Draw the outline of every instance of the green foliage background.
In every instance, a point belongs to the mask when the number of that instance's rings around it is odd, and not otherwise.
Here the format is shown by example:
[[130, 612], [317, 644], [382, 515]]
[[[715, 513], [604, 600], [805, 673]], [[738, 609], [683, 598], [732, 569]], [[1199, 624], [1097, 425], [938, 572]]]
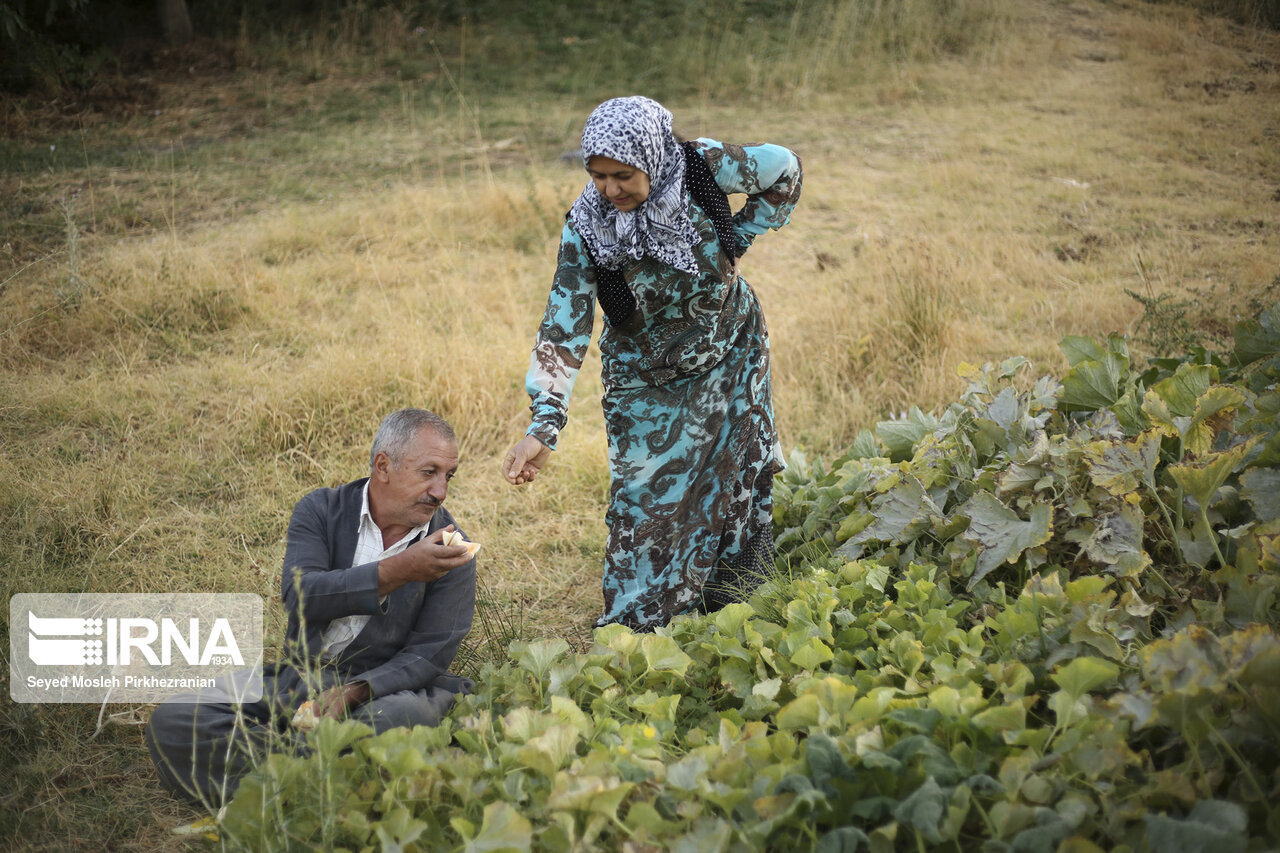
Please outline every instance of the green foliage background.
[[[579, 2], [487, 0], [280, 0], [245, 2], [188, 3], [197, 39], [238, 40], [258, 60], [310, 43], [381, 48], [383, 63], [398, 66], [408, 79], [435, 68], [432, 56], [405, 49], [411, 33], [440, 34], [464, 22], [471, 27], [477, 69], [521, 59], [526, 68], [549, 69], [522, 79], [546, 91], [580, 91], [583, 66], [605, 76], [649, 68], [638, 84], [666, 96], [713, 87], [715, 95], [729, 95], [759, 81], [752, 73], [791, 53], [799, 33], [835, 45], [862, 42], [875, 53], [915, 59], [924, 53], [959, 53], [990, 41], [1000, 3], [970, 0], [865, 2], [833, 0], [728, 0], [708, 3], [685, 0], [644, 0], [622, 4], [593, 0]], [[154, 0], [1, 0], [0, 5], [0, 89], [58, 96], [110, 84], [113, 78], [143, 74], [136, 55], [139, 42], [160, 37]], [[1179, 0], [1183, 3], [1255, 26], [1280, 27], [1280, 4], [1272, 0]], [[378, 25], [390, 12], [400, 24], [399, 36], [390, 38]], [[810, 69], [820, 77], [857, 71], [846, 65], [828, 68], [821, 63]], [[682, 50], [691, 40], [697, 47], [689, 53]], [[745, 56], [757, 56], [755, 63], [742, 63]], [[674, 58], [670, 49], [676, 42], [681, 48]]]
[[648, 636], [615, 625], [596, 631], [593, 649], [576, 655], [562, 639], [513, 643], [509, 661], [485, 666], [478, 691], [441, 728], [392, 731], [373, 738], [359, 724], [326, 722], [311, 736], [311, 756], [274, 755], [244, 783], [221, 821], [224, 842], [251, 849], [676, 850], [816, 850], [1163, 851], [1268, 849], [1280, 834], [1280, 389], [1279, 305], [1236, 327], [1234, 350], [1223, 357], [1200, 351], [1135, 371], [1123, 339], [1062, 341], [1072, 366], [1066, 376], [1019, 383], [1025, 358], [968, 370], [969, 390], [936, 418], [919, 412], [880, 425], [830, 466], [796, 457], [779, 482], [776, 518], [784, 559], [753, 598], [708, 617], [684, 617]]
[[[437, 71], [441, 54], [465, 58], [467, 82], [555, 93], [583, 92], [602, 79], [625, 79], [664, 98], [691, 92], [730, 97], [762, 82], [764, 73], [797, 54], [797, 39], [816, 40], [841, 62], [810, 62], [793, 70], [813, 84], [857, 72], [845, 59], [864, 53], [903, 59], [958, 52], [989, 41], [1001, 22], [997, 0], [857, 2], [778, 0], [723, 0], [707, 3], [678, 0], [644, 0], [632, 3], [481, 0], [474, 2], [307, 2], [280, 0], [268, 3], [193, 4], [191, 11], [198, 39], [235, 42], [238, 63], [288, 64], [309, 50], [324, 51], [327, 63], [349, 61], [411, 80]], [[138, 42], [159, 37], [152, 0], [52, 0], [30, 3], [0, 2], [0, 39], [7, 47], [0, 68], [0, 88], [55, 96], [120, 84], [118, 79], [142, 76], [160, 51], [152, 44], [140, 53]], [[511, 67], [530, 69], [530, 74], [510, 75]]]

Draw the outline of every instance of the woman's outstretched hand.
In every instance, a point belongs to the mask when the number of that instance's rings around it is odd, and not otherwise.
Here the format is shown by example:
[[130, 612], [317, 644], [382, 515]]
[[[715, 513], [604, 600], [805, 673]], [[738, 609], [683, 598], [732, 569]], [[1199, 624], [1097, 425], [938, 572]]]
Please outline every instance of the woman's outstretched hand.
[[534, 436], [526, 435], [508, 452], [503, 463], [503, 474], [511, 485], [521, 485], [532, 481], [549, 459], [553, 451]]

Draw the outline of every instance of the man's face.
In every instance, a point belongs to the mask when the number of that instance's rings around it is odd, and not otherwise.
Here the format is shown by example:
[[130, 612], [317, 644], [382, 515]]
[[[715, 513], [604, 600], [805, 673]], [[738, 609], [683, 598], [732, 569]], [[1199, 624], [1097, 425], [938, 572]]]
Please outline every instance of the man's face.
[[383, 453], [376, 454], [370, 481], [370, 497], [375, 523], [384, 528], [394, 525], [412, 528], [427, 523], [446, 498], [448, 486], [458, 467], [458, 452], [456, 443], [437, 434], [434, 429], [421, 427], [402, 450], [398, 462]]

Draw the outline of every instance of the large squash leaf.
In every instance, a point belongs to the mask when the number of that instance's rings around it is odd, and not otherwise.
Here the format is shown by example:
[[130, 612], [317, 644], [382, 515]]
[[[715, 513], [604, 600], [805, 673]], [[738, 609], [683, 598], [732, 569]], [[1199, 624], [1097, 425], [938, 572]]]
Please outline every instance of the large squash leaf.
[[1052, 533], [1052, 506], [1047, 503], [1037, 503], [1032, 507], [1029, 519], [1025, 521], [989, 492], [979, 492], [964, 505], [961, 512], [970, 519], [970, 527], [961, 537], [980, 546], [976, 568], [968, 583], [971, 590], [981, 579], [1003, 563], [1014, 561], [1025, 552], [1048, 541]]

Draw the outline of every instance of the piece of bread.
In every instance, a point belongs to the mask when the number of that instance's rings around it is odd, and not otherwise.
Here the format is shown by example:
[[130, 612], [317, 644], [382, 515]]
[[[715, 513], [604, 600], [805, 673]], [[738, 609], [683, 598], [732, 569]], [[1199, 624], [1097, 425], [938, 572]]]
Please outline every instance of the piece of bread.
[[318, 724], [320, 719], [315, 712], [315, 705], [313, 701], [306, 701], [296, 711], [291, 721], [292, 728], [303, 730], [309, 730], [315, 728]]
[[478, 543], [470, 542], [464, 539], [460, 531], [454, 530], [445, 533], [441, 544], [449, 546], [465, 546], [467, 550], [467, 554], [468, 558], [473, 558], [482, 546]]

